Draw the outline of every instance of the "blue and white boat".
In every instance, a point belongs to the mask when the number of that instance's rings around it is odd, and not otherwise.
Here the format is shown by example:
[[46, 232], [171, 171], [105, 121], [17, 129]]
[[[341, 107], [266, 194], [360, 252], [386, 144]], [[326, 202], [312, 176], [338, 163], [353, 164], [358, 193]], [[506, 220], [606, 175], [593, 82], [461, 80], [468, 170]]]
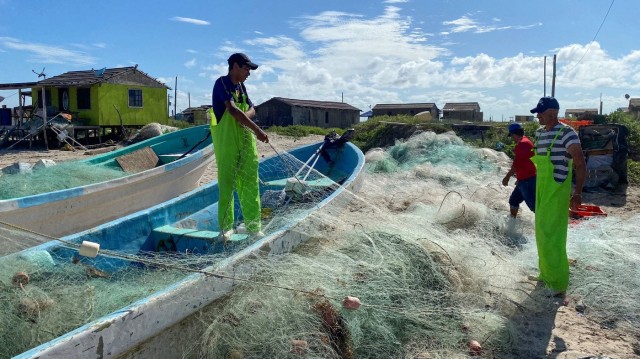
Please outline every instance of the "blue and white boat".
[[[265, 257], [286, 253], [307, 239], [302, 233], [291, 229], [338, 198], [349, 198], [344, 194], [360, 189], [363, 179], [364, 155], [356, 146], [347, 142], [336, 148], [327, 147], [325, 142], [297, 148], [289, 152], [261, 160], [259, 170], [261, 185], [264, 237], [258, 238], [235, 233], [230, 242], [224, 243], [217, 227], [218, 187], [216, 180], [173, 199], [88, 230], [17, 253], [0, 258], [0, 269], [10, 267], [12, 271], [34, 271], [43, 273], [24, 284], [24, 291], [42, 285], [37, 278], [52, 281], [54, 271], [62, 271], [66, 268], [89, 268], [96, 274], [83, 279], [91, 284], [81, 284], [91, 294], [91, 311], [84, 312], [79, 317], [88, 316], [87, 321], [81, 325], [52, 337], [25, 352], [12, 354], [19, 358], [115, 358], [131, 350], [231, 291], [237, 282], [234, 278], [248, 275], [254, 271], [250, 260], [256, 256]], [[84, 292], [71, 295], [68, 300], [55, 298], [47, 294], [48, 306], [29, 319], [44, 322], [60, 305], [83, 309], [74, 302], [88, 295]], [[95, 306], [101, 299], [115, 301], [125, 285], [128, 291], [123, 302], [108, 310]], [[97, 252], [97, 244], [101, 248], [95, 258], [78, 256], [78, 248]], [[43, 265], [49, 269], [29, 269], [29, 265]], [[236, 223], [242, 222], [242, 212], [237, 210]], [[61, 284], [57, 282], [52, 291], [60, 291]], [[286, 213], [286, 207], [296, 207], [295, 211]], [[282, 207], [281, 217], [268, 219], [278, 214]], [[3, 335], [18, 335], [13, 330]], [[22, 295], [19, 290], [10, 295]], [[66, 277], [79, 278], [68, 273]], [[200, 257], [209, 259], [198, 262]]]

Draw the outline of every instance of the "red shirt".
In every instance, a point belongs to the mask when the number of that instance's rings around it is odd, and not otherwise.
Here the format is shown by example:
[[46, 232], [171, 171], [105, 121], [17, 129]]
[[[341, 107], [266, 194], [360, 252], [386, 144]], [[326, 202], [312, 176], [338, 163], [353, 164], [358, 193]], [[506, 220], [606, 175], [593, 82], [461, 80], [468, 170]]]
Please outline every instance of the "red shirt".
[[534, 155], [533, 150], [534, 146], [530, 139], [525, 136], [524, 135], [514, 148], [514, 159], [513, 166], [516, 171], [516, 176], [517, 180], [523, 180], [527, 179], [536, 175], [536, 169], [533, 163], [530, 158]]

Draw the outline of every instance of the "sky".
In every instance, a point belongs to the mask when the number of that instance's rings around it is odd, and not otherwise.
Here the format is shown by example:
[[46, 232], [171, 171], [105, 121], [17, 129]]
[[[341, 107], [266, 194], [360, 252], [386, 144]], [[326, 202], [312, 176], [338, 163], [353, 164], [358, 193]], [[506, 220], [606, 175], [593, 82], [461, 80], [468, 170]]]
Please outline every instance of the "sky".
[[[38, 73], [44, 72], [47, 78], [71, 71], [133, 66], [171, 87], [171, 102], [177, 77], [177, 111], [211, 103], [211, 88], [217, 78], [228, 73], [226, 60], [233, 52], [244, 52], [260, 66], [245, 83], [250, 97], [256, 106], [274, 97], [324, 101], [345, 102], [365, 112], [377, 104], [410, 103], [435, 103], [441, 110], [447, 102], [479, 102], [485, 121], [510, 121], [516, 115], [528, 115], [541, 96], [552, 94], [553, 57], [556, 56], [555, 96], [559, 101], [562, 115], [567, 108], [600, 108], [605, 115], [629, 104], [625, 96], [640, 97], [640, 22], [637, 18], [637, 0], [540, 0], [535, 2], [506, 0], [339, 0], [306, 1], [297, 0], [243, 1], [229, 2], [206, 0], [165, 1], [129, 0], [95, 1], [87, 0], [38, 1], [29, 0], [0, 0], [0, 83], [39, 81]], [[17, 91], [0, 91], [8, 107], [18, 106]]]

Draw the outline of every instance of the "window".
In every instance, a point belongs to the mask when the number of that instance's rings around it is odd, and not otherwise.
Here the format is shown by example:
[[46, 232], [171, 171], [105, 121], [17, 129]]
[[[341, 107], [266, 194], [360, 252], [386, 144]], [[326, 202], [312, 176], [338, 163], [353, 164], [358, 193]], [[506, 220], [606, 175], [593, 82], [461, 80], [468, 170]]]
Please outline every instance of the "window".
[[78, 110], [80, 110], [91, 109], [90, 92], [90, 88], [78, 88], [77, 91], [77, 106]]
[[142, 90], [138, 89], [129, 89], [129, 107], [143, 107]]

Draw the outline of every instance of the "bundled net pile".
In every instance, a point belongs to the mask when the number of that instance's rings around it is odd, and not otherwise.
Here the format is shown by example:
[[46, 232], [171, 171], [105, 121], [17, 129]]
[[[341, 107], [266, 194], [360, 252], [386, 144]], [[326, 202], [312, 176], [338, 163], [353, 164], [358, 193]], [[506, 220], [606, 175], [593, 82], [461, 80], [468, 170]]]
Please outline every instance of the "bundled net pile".
[[0, 200], [16, 198], [60, 190], [77, 187], [123, 177], [128, 174], [118, 167], [95, 166], [79, 161], [70, 161], [50, 166], [36, 167], [28, 171], [19, 173], [5, 174], [0, 175]]
[[[509, 219], [507, 199], [512, 188], [499, 184], [511, 161], [493, 150], [468, 148], [453, 134], [436, 135], [425, 131], [386, 150], [373, 150], [367, 154], [367, 169], [362, 187], [357, 193], [346, 192], [318, 211], [313, 211], [326, 194], [314, 193], [314, 197], [289, 191], [265, 213], [264, 228], [267, 234], [293, 218], [305, 219], [288, 230], [309, 239], [292, 253], [279, 256], [251, 256], [242, 264], [253, 269], [233, 274], [235, 290], [152, 340], [146, 346], [160, 348], [168, 356], [198, 358], [467, 358], [473, 340], [482, 345], [482, 357], [544, 357], [549, 338], [536, 338], [527, 323], [552, 322], [559, 303], [541, 285], [527, 280], [527, 275], [538, 273], [532, 213], [524, 209], [517, 220]], [[128, 253], [120, 270], [107, 270], [103, 262], [57, 262], [56, 254], [45, 250], [4, 257], [0, 263], [0, 295], [5, 305], [0, 310], [4, 325], [0, 331], [0, 355], [11, 356], [132, 302], [207, 264], [214, 267], [232, 252], [193, 255], [189, 253]], [[637, 273], [640, 237], [630, 223], [610, 217], [573, 224], [569, 230], [569, 255], [575, 260], [568, 294], [586, 303], [586, 316], [610, 326], [637, 333], [640, 294]], [[296, 173], [304, 165], [282, 153], [282, 167], [295, 166], [285, 174]], [[346, 296], [357, 297], [362, 304], [356, 311], [343, 307]], [[23, 285], [15, 276], [17, 267], [29, 273], [31, 281]], [[100, 251], [105, 257], [123, 254]], [[131, 358], [145, 351], [138, 348]], [[263, 177], [265, 183], [275, 180]]]

